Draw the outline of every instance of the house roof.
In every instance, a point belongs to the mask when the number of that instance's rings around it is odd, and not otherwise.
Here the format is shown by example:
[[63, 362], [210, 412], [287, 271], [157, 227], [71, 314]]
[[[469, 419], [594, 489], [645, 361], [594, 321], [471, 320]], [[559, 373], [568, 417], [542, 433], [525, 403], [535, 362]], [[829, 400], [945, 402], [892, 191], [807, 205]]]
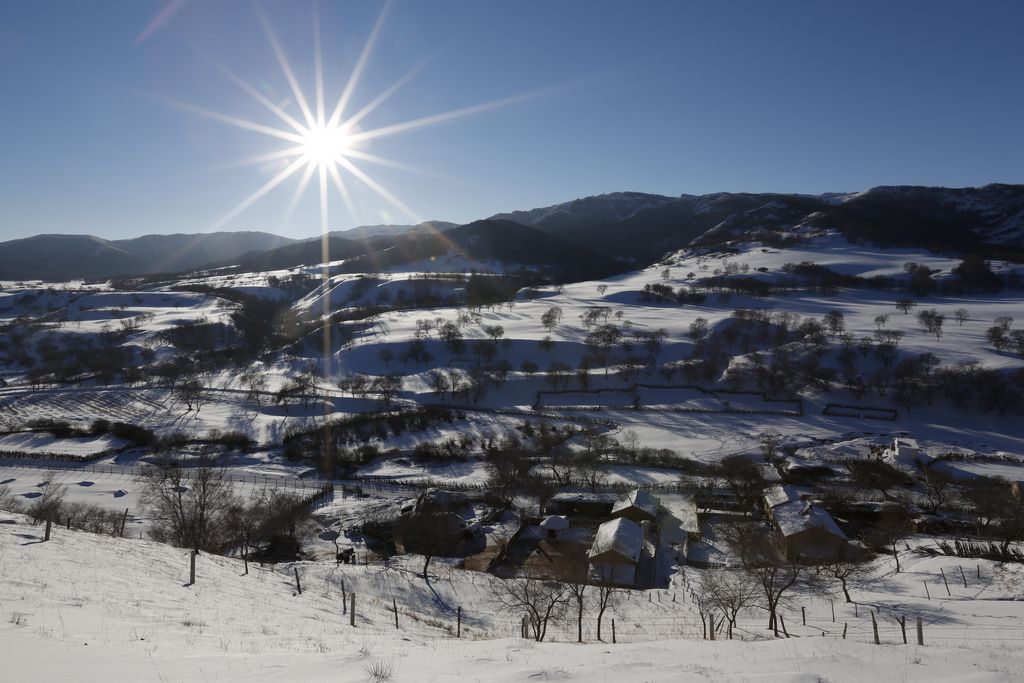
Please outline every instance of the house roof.
[[771, 508], [794, 501], [799, 501], [800, 496], [796, 489], [790, 485], [777, 484], [770, 487], [765, 491], [764, 500], [767, 506]]
[[660, 503], [659, 499], [649, 492], [635, 489], [616, 501], [611, 512], [614, 514], [630, 508], [635, 508], [644, 512], [653, 517], [657, 517], [658, 510]]
[[568, 529], [570, 525], [569, 522], [565, 516], [555, 515], [544, 517], [539, 526], [542, 530], [549, 531], [555, 531]]
[[607, 553], [612, 552], [632, 562], [638, 562], [643, 544], [643, 531], [639, 524], [628, 519], [618, 518], [600, 525], [598, 529], [588, 555], [590, 559]]
[[614, 504], [616, 498], [615, 494], [607, 493], [573, 492], [559, 492], [552, 496], [549, 502], [568, 503]]
[[775, 466], [767, 462], [763, 462], [759, 463], [756, 463], [756, 467], [764, 480], [769, 483], [778, 483], [782, 481], [781, 476]]
[[[693, 498], [689, 496], [669, 496], [662, 502], [662, 506], [666, 509], [671, 517], [682, 531], [686, 533], [700, 533], [697, 507]], [[672, 520], [664, 518], [661, 523], [663, 532]]]
[[845, 539], [845, 535], [828, 512], [808, 501], [796, 500], [774, 507], [772, 511], [773, 519], [784, 536], [791, 536], [815, 528], [819, 528], [835, 536]]

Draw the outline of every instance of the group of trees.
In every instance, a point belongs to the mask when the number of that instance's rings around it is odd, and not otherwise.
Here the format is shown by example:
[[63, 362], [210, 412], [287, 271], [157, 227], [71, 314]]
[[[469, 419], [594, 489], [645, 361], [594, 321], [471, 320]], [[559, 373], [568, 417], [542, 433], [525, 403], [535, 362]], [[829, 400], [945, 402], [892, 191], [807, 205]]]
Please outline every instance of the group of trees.
[[204, 460], [190, 467], [174, 461], [168, 461], [146, 468], [143, 475], [142, 503], [154, 518], [149, 534], [156, 540], [180, 547], [221, 554], [238, 552], [247, 557], [254, 552], [294, 558], [301, 549], [301, 528], [310, 517], [310, 509], [304, 502], [293, 496], [272, 491], [258, 498], [247, 500], [238, 496], [226, 470]]

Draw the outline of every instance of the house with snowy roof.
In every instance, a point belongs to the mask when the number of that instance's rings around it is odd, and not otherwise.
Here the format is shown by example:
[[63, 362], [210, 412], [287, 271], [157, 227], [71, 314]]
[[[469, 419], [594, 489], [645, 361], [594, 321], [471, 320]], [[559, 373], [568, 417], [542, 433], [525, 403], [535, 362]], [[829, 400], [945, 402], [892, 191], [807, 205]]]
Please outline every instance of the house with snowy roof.
[[765, 513], [771, 519], [773, 507], [800, 500], [800, 495], [795, 487], [787, 484], [776, 484], [767, 488], [764, 493], [763, 498]]
[[930, 464], [934, 459], [925, 452], [914, 439], [902, 437], [893, 438], [893, 443], [882, 452], [882, 459], [892, 465], [909, 469], [913, 469]]
[[842, 559], [847, 551], [848, 539], [827, 511], [815, 505], [812, 501], [797, 499], [771, 507], [771, 519], [779, 532], [783, 550], [787, 559], [792, 562], [805, 562], [830, 561]]
[[639, 523], [657, 521], [660, 503], [658, 498], [649, 492], [635, 489], [617, 500], [610, 511], [613, 518], [624, 518]]
[[587, 556], [592, 572], [600, 581], [623, 586], [633, 586], [636, 582], [636, 572], [644, 544], [644, 531], [641, 525], [625, 517], [618, 517], [599, 526]]

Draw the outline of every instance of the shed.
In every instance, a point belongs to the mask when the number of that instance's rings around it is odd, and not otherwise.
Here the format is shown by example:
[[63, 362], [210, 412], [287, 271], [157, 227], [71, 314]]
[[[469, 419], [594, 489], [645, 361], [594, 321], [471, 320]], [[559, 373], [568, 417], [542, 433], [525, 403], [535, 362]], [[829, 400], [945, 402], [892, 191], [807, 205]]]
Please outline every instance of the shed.
[[764, 497], [764, 504], [766, 512], [770, 518], [774, 507], [795, 501], [799, 501], [800, 496], [796, 488], [790, 485], [780, 484], [776, 484], [765, 490]]
[[635, 522], [653, 521], [657, 519], [660, 503], [659, 499], [649, 492], [635, 489], [616, 501], [611, 511], [612, 517], [629, 519]]
[[550, 540], [559, 540], [571, 526], [566, 516], [556, 515], [551, 515], [544, 518], [541, 522], [539, 526], [545, 537]]
[[608, 493], [567, 492], [561, 492], [552, 496], [545, 507], [545, 512], [549, 515], [575, 515], [587, 517], [608, 518], [616, 501], [616, 495]]
[[636, 581], [636, 567], [640, 560], [644, 539], [644, 532], [640, 525], [633, 521], [621, 517], [602, 524], [598, 529], [588, 555], [588, 559], [594, 573], [600, 580], [617, 585], [632, 586]]

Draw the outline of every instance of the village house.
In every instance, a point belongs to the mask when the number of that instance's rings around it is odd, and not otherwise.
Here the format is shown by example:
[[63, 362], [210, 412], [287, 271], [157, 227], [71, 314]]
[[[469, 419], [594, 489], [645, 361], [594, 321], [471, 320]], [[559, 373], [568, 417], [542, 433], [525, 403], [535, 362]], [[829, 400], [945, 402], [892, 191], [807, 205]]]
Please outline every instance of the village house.
[[766, 514], [778, 531], [786, 558], [790, 561], [825, 561], [841, 559], [847, 551], [848, 539], [827, 511], [804, 499], [794, 486], [786, 485], [775, 485], [767, 489], [764, 496], [764, 505]]
[[848, 539], [828, 512], [809, 501], [796, 500], [772, 507], [772, 520], [779, 532], [784, 553], [789, 562], [824, 562], [842, 559], [847, 551]]
[[883, 451], [881, 456], [883, 460], [894, 466], [912, 470], [930, 464], [934, 459], [923, 451], [916, 440], [903, 437], [893, 438], [892, 444]]
[[617, 500], [610, 511], [613, 518], [624, 518], [639, 523], [647, 522], [651, 523], [657, 521], [660, 504], [659, 498], [650, 493], [636, 489]]
[[560, 492], [551, 497], [545, 507], [545, 512], [549, 515], [559, 515], [574, 516], [601, 519], [606, 519], [610, 516], [617, 499], [616, 495], [610, 493]]
[[644, 542], [644, 532], [640, 525], [624, 517], [620, 517], [602, 524], [598, 529], [588, 554], [588, 560], [593, 575], [600, 581], [623, 586], [635, 586], [637, 577], [637, 566], [640, 560]]

